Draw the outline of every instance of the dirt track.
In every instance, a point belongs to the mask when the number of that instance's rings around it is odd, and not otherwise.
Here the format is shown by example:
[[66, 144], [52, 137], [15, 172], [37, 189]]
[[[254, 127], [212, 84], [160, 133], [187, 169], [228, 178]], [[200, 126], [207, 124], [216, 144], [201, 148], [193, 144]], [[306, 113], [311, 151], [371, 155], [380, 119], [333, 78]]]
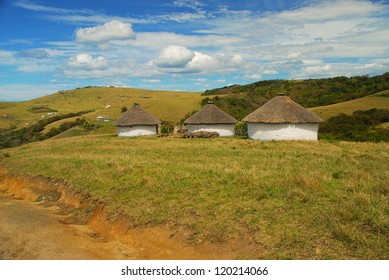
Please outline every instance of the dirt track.
[[53, 208], [44, 208], [33, 203], [14, 199], [8, 195], [4, 194], [0, 194], [0, 259], [12, 260], [13, 259], [48, 259], [131, 259], [131, 252], [118, 242], [114, 241], [109, 242], [92, 231], [87, 226], [67, 224], [61, 223], [63, 216], [52, 213], [57, 209]]
[[62, 185], [51, 179], [23, 177], [10, 177], [0, 169], [0, 260], [23, 259], [31, 260], [68, 259], [74, 260], [81, 259], [105, 259], [109, 260], [122, 259], [158, 259], [162, 260], [175, 259], [187, 260], [192, 259], [233, 259], [245, 249], [248, 243], [234, 242], [215, 244], [206, 242], [196, 245], [187, 243], [192, 232], [186, 228], [171, 223], [150, 227], [130, 227], [127, 219], [123, 217], [114, 222], [107, 220], [104, 210], [104, 205], [88, 200], [81, 201], [80, 197], [74, 194]]

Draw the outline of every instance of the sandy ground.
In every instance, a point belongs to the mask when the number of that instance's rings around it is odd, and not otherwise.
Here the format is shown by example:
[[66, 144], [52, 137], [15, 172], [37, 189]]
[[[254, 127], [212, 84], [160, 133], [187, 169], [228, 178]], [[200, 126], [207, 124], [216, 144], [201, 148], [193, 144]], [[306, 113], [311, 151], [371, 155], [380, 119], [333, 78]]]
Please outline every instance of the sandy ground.
[[55, 213], [56, 208], [44, 208], [36, 204], [21, 200], [17, 200], [6, 194], [0, 194], [0, 259], [7, 260], [11, 260], [15, 259], [20, 260], [26, 259], [30, 260], [37, 259], [41, 260], [78, 259], [132, 259], [132, 255], [130, 249], [116, 241], [108, 241], [89, 229], [87, 226], [61, 223], [64, 217]]

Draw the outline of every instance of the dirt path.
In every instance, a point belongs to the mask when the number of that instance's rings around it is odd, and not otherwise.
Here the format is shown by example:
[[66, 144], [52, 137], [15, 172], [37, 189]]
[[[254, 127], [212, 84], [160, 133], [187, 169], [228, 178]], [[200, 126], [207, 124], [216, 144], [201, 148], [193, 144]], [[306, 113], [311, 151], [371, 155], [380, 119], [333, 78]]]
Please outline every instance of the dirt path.
[[52, 259], [104, 259], [109, 260], [122, 259], [135, 259], [148, 260], [152, 259], [171, 260], [233, 259], [245, 252], [250, 243], [245, 242], [213, 243], [191, 244], [187, 242], [193, 231], [182, 226], [171, 223], [149, 227], [130, 227], [128, 220], [124, 217], [113, 222], [106, 219], [104, 209], [105, 205], [92, 200], [83, 200], [60, 183], [49, 178], [9, 177], [5, 171], [0, 169], [0, 259], [29, 259], [47, 260]]
[[8, 260], [15, 259], [49, 259], [132, 259], [132, 255], [130, 249], [121, 244], [117, 241], [108, 241], [96, 234], [85, 226], [66, 224], [61, 223], [63, 216], [53, 213], [57, 209], [53, 208], [44, 208], [36, 204], [21, 200], [16, 200], [6, 194], [0, 194], [0, 259], [4, 259]]

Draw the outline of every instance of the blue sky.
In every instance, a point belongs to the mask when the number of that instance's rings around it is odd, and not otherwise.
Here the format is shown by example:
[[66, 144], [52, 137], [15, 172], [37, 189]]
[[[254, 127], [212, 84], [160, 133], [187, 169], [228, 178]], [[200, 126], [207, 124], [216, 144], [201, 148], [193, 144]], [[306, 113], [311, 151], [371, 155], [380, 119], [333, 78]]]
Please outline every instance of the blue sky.
[[389, 1], [348, 0], [307, 1], [267, 0], [149, 0], [145, 1], [117, 0], [50, 0], [0, 0], [0, 101], [26, 100], [63, 90], [91, 85], [132, 87], [165, 90], [199, 91], [234, 84], [245, 84], [266, 79], [294, 79], [362, 75], [376, 75], [389, 71]]

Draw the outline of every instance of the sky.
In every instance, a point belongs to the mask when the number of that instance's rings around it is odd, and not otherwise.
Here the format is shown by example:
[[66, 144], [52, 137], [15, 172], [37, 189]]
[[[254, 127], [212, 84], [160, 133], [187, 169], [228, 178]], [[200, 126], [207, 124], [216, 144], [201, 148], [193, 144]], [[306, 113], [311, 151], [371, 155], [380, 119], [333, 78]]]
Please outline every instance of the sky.
[[336, 76], [377, 75], [389, 71], [389, 1], [347, 0], [329, 0], [325, 1], [309, 0], [149, 0], [143, 1], [133, 0], [0, 0], [0, 101], [18, 101], [27, 100], [64, 90], [87, 86], [116, 86], [163, 90], [199, 91], [236, 84], [247, 84], [262, 80], [284, 79], [323, 78]]

